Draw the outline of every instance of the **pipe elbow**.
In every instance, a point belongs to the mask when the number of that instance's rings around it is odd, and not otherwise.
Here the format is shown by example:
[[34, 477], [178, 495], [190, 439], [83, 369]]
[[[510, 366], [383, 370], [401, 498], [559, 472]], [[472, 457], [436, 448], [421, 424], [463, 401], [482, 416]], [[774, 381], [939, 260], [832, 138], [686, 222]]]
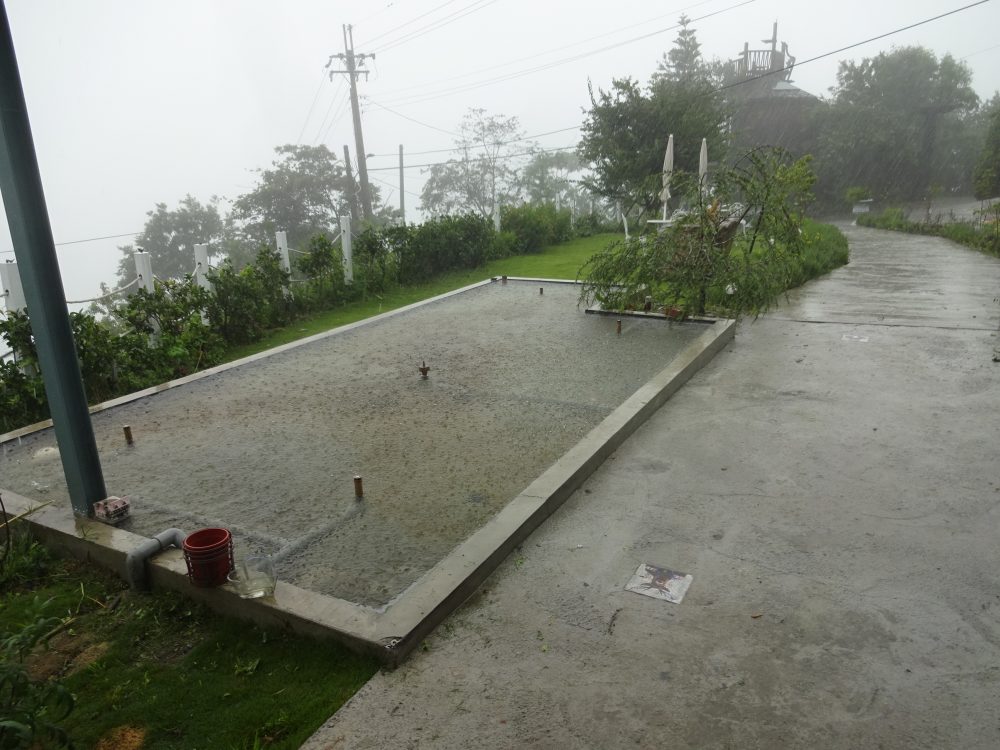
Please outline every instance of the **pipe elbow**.
[[148, 590], [148, 583], [146, 577], [146, 561], [161, 551], [171, 546], [182, 548], [183, 541], [187, 535], [178, 528], [169, 528], [142, 542], [126, 556], [125, 565], [126, 578], [130, 587], [135, 590]]

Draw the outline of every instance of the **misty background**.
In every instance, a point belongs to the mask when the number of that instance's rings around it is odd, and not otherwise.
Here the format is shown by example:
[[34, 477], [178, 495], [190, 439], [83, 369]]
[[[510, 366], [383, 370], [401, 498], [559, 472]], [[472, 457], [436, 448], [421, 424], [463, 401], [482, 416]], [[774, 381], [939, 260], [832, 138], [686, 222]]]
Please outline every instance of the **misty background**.
[[[451, 147], [462, 116], [471, 106], [517, 119], [528, 136], [559, 130], [533, 139], [543, 148], [574, 146], [588, 101], [588, 81], [605, 88], [615, 76], [646, 80], [676, 38], [678, 17], [688, 15], [706, 59], [732, 60], [749, 41], [751, 49], [766, 47], [774, 21], [795, 58], [794, 85], [818, 96], [828, 96], [840, 60], [859, 60], [899, 46], [922, 45], [940, 57], [949, 53], [972, 68], [974, 91], [985, 101], [1000, 88], [999, 6], [992, 2], [811, 62], [815, 57], [957, 8], [962, 2], [918, 1], [811, 3], [771, 0], [648, 3], [628, 0], [613, 3], [554, 0], [542, 4], [525, 0], [401, 0], [358, 3], [301, 0], [280, 4], [258, 0], [127, 2], [123, 0], [8, 0], [7, 4], [67, 298], [95, 297], [102, 281], [113, 284], [121, 246], [131, 243], [157, 202], [174, 208], [187, 193], [204, 203], [217, 196], [223, 213], [231, 200], [255, 187], [255, 170], [271, 165], [276, 145], [324, 143], [340, 157], [345, 143], [355, 152], [346, 76], [327, 77], [329, 55], [344, 52], [342, 24], [353, 24], [356, 53], [376, 53], [359, 85], [366, 149], [373, 182], [386, 203], [398, 208], [397, 149], [402, 143], [411, 166], [446, 159], [449, 154], [419, 154]], [[406, 169], [407, 221], [419, 220], [419, 197], [426, 169]], [[7, 226], [0, 233], [0, 260], [13, 258]]]

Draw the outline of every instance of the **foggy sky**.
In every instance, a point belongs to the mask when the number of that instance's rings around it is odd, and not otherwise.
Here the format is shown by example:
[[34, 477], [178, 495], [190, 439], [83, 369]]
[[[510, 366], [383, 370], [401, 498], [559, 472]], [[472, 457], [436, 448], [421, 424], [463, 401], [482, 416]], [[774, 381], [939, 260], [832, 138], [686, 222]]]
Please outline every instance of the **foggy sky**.
[[[799, 61], [792, 81], [815, 95], [828, 95], [839, 60], [872, 56], [893, 46], [924, 45], [940, 56], [949, 52], [972, 67], [974, 88], [984, 100], [1000, 88], [999, 3], [992, 2], [813, 63], [804, 60], [968, 4], [969, 0], [849, 0], [837, 3], [784, 0], [727, 0], [647, 2], [638, 0], [454, 0], [419, 20], [412, 20], [443, 4], [442, 0], [376, 0], [364, 3], [323, 0], [161, 0], [6, 0], [56, 242], [138, 232], [157, 201], [173, 208], [187, 192], [204, 202], [214, 195], [232, 199], [254, 186], [253, 169], [269, 165], [275, 145], [324, 143], [340, 156], [345, 142], [355, 151], [344, 76], [329, 82], [322, 70], [331, 54], [343, 51], [341, 24], [353, 23], [356, 52], [376, 52], [369, 80], [359, 83], [362, 95], [427, 125], [418, 124], [367, 102], [363, 116], [366, 150], [379, 155], [368, 162], [377, 186], [398, 207], [397, 172], [374, 169], [396, 166], [399, 143], [410, 153], [450, 147], [463, 113], [471, 106], [518, 118], [528, 135], [578, 125], [588, 101], [587, 81], [607, 87], [612, 77], [631, 76], [645, 82], [678, 32], [673, 27], [682, 11], [692, 18], [718, 13], [693, 23], [706, 58], [732, 59], [749, 40], [751, 49], [762, 48], [776, 19], [780, 37]], [[97, 295], [100, 281], [112, 282], [124, 237], [58, 247], [66, 294], [71, 299]], [[505, 81], [423, 101], [414, 98], [538, 67], [659, 30], [651, 37]], [[414, 219], [423, 178], [419, 169], [406, 170], [407, 219]], [[574, 145], [578, 130], [537, 138], [546, 147]], [[12, 258], [5, 217], [0, 235], [0, 260]], [[471, 12], [436, 29], [420, 29], [464, 9]], [[408, 155], [411, 164], [442, 160], [449, 154]], [[395, 47], [391, 43], [412, 31], [419, 35]]]

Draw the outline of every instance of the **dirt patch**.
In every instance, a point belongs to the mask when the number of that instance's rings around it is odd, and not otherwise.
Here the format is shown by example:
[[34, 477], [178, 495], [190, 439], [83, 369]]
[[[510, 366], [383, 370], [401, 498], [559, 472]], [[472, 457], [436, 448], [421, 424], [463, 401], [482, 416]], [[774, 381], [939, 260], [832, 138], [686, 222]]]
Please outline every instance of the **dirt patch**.
[[55, 634], [46, 642], [39, 645], [33, 653], [29, 655], [25, 661], [25, 668], [31, 679], [42, 680], [65, 676], [76, 658], [96, 642], [96, 638], [88, 633], [79, 633], [67, 628]]
[[130, 726], [120, 726], [111, 730], [100, 739], [95, 747], [95, 750], [138, 750], [143, 747], [146, 736], [146, 730]]
[[88, 646], [78, 653], [67, 665], [65, 675], [69, 676], [78, 672], [90, 666], [102, 658], [110, 650], [111, 644], [107, 642], [97, 642]]

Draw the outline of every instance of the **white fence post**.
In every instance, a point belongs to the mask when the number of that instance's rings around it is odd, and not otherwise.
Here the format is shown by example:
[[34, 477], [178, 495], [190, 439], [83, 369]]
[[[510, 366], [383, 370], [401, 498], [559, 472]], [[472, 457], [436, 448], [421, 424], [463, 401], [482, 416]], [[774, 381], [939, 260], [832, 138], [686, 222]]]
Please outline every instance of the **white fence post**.
[[351, 226], [351, 220], [350, 216], [345, 216], [340, 218], [341, 235], [344, 270], [344, 278], [347, 283], [353, 283], [353, 256]]
[[0, 284], [2, 288], [1, 292], [4, 296], [5, 308], [10, 311], [19, 310], [27, 307], [16, 261], [0, 264]]
[[287, 241], [287, 236], [285, 231], [276, 231], [276, 243], [278, 252], [280, 256], [280, 262], [283, 269], [288, 272], [291, 272], [288, 246]]
[[208, 244], [195, 244], [194, 249], [195, 265], [194, 280], [197, 285], [204, 289], [211, 291], [212, 285], [208, 278], [209, 263], [208, 260]]
[[148, 252], [140, 251], [135, 251], [133, 256], [136, 272], [139, 279], [138, 287], [144, 289], [150, 293], [154, 293], [154, 279], [152, 270], [151, 257]]

